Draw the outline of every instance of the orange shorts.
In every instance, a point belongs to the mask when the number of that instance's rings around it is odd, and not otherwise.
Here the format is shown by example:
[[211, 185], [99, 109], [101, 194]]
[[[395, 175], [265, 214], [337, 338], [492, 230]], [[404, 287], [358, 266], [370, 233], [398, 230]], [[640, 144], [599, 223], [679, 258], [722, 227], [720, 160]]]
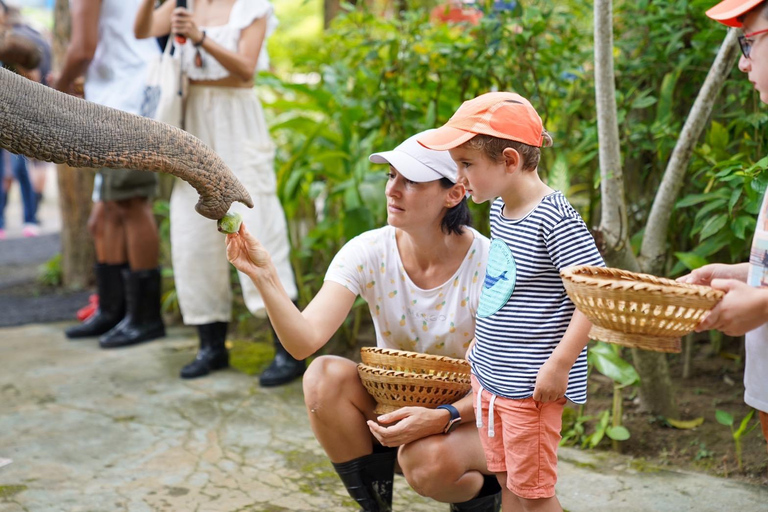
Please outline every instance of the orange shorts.
[[768, 413], [762, 411], [758, 411], [762, 429], [762, 432], [764, 437], [768, 442]]
[[517, 496], [527, 499], [549, 498], [555, 495], [555, 486], [557, 479], [557, 449], [561, 438], [562, 414], [566, 398], [554, 402], [544, 403], [529, 398], [521, 399], [494, 398], [492, 412], [493, 429], [489, 425], [489, 407], [493, 394], [481, 388], [474, 374], [471, 378], [475, 401], [475, 410], [476, 418], [482, 418], [482, 427], [478, 419], [478, 429], [486, 457], [488, 469], [495, 473], [507, 473], [507, 488]]

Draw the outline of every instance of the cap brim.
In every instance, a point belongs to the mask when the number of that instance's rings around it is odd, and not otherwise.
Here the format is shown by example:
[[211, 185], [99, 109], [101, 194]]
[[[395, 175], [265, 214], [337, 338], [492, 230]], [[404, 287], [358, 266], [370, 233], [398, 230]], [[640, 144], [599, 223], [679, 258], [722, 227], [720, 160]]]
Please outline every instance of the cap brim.
[[466, 142], [478, 134], [447, 126], [443, 126], [417, 139], [421, 145], [429, 149], [441, 151], [452, 149]]
[[394, 150], [376, 153], [369, 156], [369, 161], [378, 164], [389, 164], [408, 180], [420, 183], [434, 181], [442, 178], [442, 175], [425, 165], [405, 152]]
[[765, 0], [725, 0], [706, 11], [706, 15], [712, 19], [730, 27], [741, 28], [742, 24], [738, 18], [744, 15], [764, 1]]

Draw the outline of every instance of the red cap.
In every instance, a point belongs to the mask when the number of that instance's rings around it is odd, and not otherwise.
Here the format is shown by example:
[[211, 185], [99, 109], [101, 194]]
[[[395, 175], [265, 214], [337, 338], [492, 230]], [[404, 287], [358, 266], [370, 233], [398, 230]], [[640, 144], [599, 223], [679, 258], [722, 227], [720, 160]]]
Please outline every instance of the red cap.
[[759, 5], [766, 0], [724, 0], [706, 11], [706, 15], [712, 19], [731, 27], [741, 28], [742, 24], [738, 19]]
[[478, 134], [482, 134], [523, 143], [532, 146], [541, 147], [543, 142], [543, 124], [541, 118], [528, 100], [517, 94], [508, 92], [490, 92], [464, 102], [445, 125], [430, 133], [418, 138], [418, 142], [432, 150], [446, 150], [454, 148], [466, 142]]

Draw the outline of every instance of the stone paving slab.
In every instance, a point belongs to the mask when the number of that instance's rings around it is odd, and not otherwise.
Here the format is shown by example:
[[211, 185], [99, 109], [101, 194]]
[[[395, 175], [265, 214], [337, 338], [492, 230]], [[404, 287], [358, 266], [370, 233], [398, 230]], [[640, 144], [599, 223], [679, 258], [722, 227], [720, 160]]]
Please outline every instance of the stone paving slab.
[[[182, 382], [177, 371], [193, 357], [196, 343], [192, 329], [172, 328], [167, 339], [120, 350], [100, 350], [95, 340], [70, 342], [62, 336], [63, 323], [0, 329], [0, 458], [14, 461], [0, 468], [0, 512], [200, 511], [198, 512], [356, 510], [310, 430], [299, 382], [277, 389], [261, 389], [255, 379], [231, 369], [207, 378]], [[755, 511], [768, 509], [768, 489], [697, 474], [667, 471], [636, 472], [627, 457], [562, 449], [558, 493], [565, 508], [572, 512], [631, 511]], [[395, 511], [447, 512], [448, 506], [420, 497], [398, 476], [395, 483]]]

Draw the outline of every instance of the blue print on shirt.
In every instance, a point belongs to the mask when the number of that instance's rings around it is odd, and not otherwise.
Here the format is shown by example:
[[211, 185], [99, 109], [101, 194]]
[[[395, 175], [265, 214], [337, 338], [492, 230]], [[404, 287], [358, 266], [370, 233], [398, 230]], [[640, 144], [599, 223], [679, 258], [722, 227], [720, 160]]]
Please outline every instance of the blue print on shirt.
[[491, 241], [484, 285], [480, 297], [477, 315], [481, 317], [491, 316], [501, 309], [508, 301], [514, 291], [516, 280], [516, 265], [514, 257], [507, 244], [502, 240], [497, 238]]

